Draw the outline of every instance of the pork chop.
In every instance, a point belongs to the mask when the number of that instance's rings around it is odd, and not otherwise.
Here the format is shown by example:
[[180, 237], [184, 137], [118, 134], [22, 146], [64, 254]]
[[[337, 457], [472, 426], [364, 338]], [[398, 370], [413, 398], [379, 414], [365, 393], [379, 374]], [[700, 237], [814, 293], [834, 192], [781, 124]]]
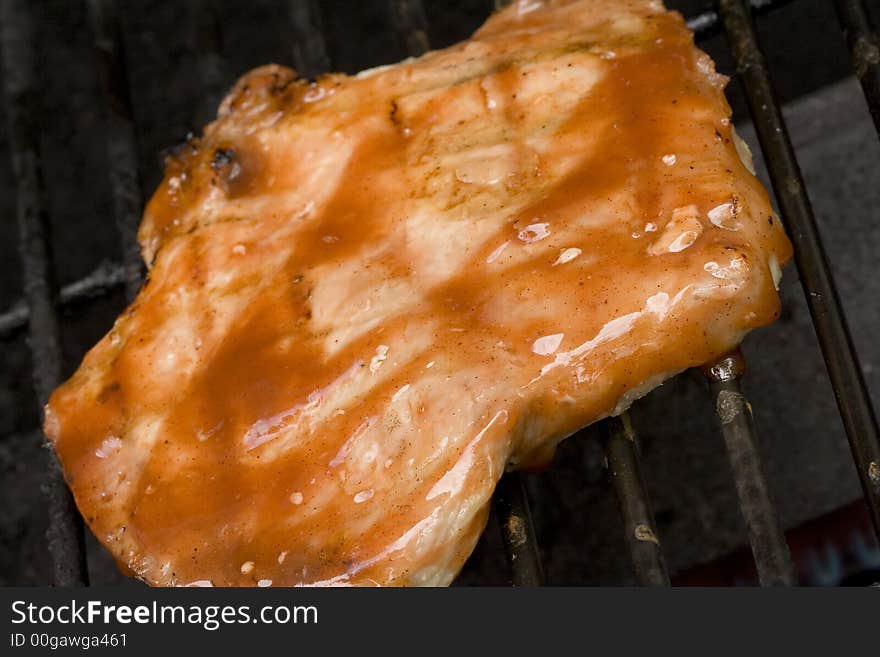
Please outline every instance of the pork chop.
[[559, 0], [517, 3], [492, 17], [471, 39], [450, 48], [351, 77], [331, 75], [310, 83], [281, 66], [266, 66], [245, 75], [220, 106], [219, 118], [169, 160], [164, 180], [146, 210], [139, 236], [150, 275], [139, 295], [46, 407], [46, 424], [81, 512], [96, 535], [128, 571], [152, 585], [441, 585], [452, 581], [482, 532], [494, 486], [505, 470], [548, 464], [559, 441], [589, 423], [617, 413], [675, 372], [705, 363], [736, 346], [747, 331], [778, 317], [778, 272], [790, 256], [790, 244], [731, 127], [722, 76], [696, 46], [681, 17], [652, 0]]

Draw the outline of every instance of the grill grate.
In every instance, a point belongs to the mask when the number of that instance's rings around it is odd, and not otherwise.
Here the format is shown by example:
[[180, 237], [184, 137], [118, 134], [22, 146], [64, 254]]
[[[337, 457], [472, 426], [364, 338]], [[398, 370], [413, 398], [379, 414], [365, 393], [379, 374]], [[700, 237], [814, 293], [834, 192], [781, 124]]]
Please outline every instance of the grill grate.
[[[106, 263], [81, 280], [57, 290], [49, 244], [41, 167], [35, 135], [36, 96], [31, 8], [25, 0], [0, 2], [0, 35], [12, 157], [18, 189], [18, 218], [25, 297], [0, 316], [0, 338], [27, 328], [33, 359], [34, 386], [41, 405], [60, 380], [58, 307], [81, 303], [123, 286], [130, 300], [139, 288], [143, 272], [135, 237], [142, 206], [134, 125], [119, 20], [115, 0], [89, 0], [100, 74], [107, 107], [107, 144], [116, 221], [121, 243], [121, 263]], [[806, 192], [751, 18], [788, 3], [792, 0], [718, 0], [717, 7], [687, 19], [698, 40], [725, 29], [786, 227], [794, 245], [796, 263], [876, 532], [880, 535], [880, 433]], [[704, 368], [725, 441], [761, 585], [790, 585], [796, 582], [791, 556], [768, 492], [747, 401], [739, 387], [746, 363], [738, 351]], [[668, 586], [669, 577], [640, 471], [638, 441], [627, 414], [604, 421], [605, 452], [636, 576], [643, 585]], [[515, 473], [503, 476], [494, 499], [514, 586], [541, 585], [542, 569], [523, 480]], [[82, 524], [50, 449], [46, 488], [50, 510], [49, 544], [56, 585], [88, 585]], [[874, 122], [880, 133], [880, 49], [861, 0], [834, 0]], [[295, 66], [311, 77], [331, 68], [316, 0], [288, 0]], [[201, 22], [195, 39], [206, 97], [213, 100], [222, 88], [221, 32], [212, 0], [200, 0], [196, 10]], [[389, 0], [392, 18], [408, 54], [416, 57], [429, 49], [425, 12], [420, 0]], [[488, 0], [487, 9], [507, 5], [510, 0]]]
[[740, 380], [745, 372], [745, 360], [738, 350], [705, 369], [705, 376], [709, 382], [714, 409], [717, 414], [733, 471], [740, 505], [746, 524], [760, 582], [764, 585], [794, 585], [796, 581], [791, 555], [770, 497], [761, 462], [749, 404], [741, 391]]
[[871, 28], [867, 14], [861, 0], [835, 0], [836, 9], [842, 26], [845, 32], [853, 61], [854, 71], [863, 88], [876, 129], [880, 135], [880, 40]]
[[750, 111], [767, 164], [773, 188], [790, 238], [794, 247], [794, 257], [844, 425], [851, 447], [875, 531], [880, 533], [880, 432], [816, 223], [805, 186], [746, 4], [740, 0], [720, 0], [719, 5], [739, 75], [743, 83]]
[[511, 570], [512, 584], [516, 586], [539, 586], [544, 582], [540, 556], [530, 514], [528, 498], [522, 478], [519, 473], [510, 473], [501, 478], [492, 503], [500, 521], [502, 536], [507, 560]]
[[628, 412], [619, 417], [607, 419], [604, 423], [606, 438], [606, 456], [609, 470], [624, 522], [625, 536], [631, 555], [636, 574], [641, 584], [647, 586], [668, 586], [670, 581], [647, 496], [640, 468], [638, 442]]
[[106, 101], [108, 161], [112, 163], [110, 177], [116, 224], [120, 239], [122, 265], [121, 276], [127, 302], [133, 300], [139, 290], [143, 277], [143, 265], [137, 240], [137, 231], [143, 207], [140, 177], [137, 164], [137, 152], [131, 100], [120, 27], [116, 4], [113, 0], [89, 0], [89, 7], [101, 84]]
[[[35, 122], [38, 99], [35, 86], [35, 61], [33, 47], [33, 28], [30, 13], [22, 1], [0, 3], [0, 37], [3, 47], [4, 82], [13, 165], [17, 184], [17, 212], [20, 241], [19, 245], [28, 315], [29, 344], [32, 354], [34, 386], [38, 402], [44, 404], [61, 379], [60, 335], [56, 309], [57, 289], [49, 240], [43, 176], [39, 155]], [[47, 448], [48, 471], [45, 482], [49, 511], [48, 547], [53, 563], [55, 584], [62, 586], [86, 585], [88, 581], [82, 523], [53, 452]]]

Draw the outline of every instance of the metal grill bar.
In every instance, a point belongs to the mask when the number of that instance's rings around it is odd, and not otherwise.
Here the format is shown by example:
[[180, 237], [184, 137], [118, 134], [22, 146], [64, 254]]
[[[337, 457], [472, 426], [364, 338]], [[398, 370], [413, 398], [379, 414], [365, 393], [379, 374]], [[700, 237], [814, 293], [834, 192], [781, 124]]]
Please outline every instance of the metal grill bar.
[[331, 62], [323, 35], [320, 7], [316, 0], [288, 0], [288, 12], [293, 31], [292, 37], [294, 66], [300, 76], [307, 78], [313, 78], [328, 71], [331, 67]]
[[846, 322], [805, 187], [757, 39], [746, 2], [742, 0], [720, 0], [719, 7], [734, 57], [784, 220], [795, 250], [795, 260], [841, 415], [876, 532], [880, 538], [880, 432]]
[[847, 38], [855, 73], [863, 88], [876, 130], [880, 135], [880, 42], [869, 21], [866, 8], [861, 0], [835, 0], [836, 11]]
[[[694, 32], [697, 39], [707, 38], [719, 33], [722, 27], [720, 17], [717, 11], [713, 9], [709, 9], [686, 20], [688, 27]], [[753, 12], [757, 15], [762, 15], [792, 2], [794, 0], [751, 0], [750, 4]]]
[[747, 527], [750, 542], [761, 586], [793, 586], [797, 582], [790, 551], [773, 505], [763, 470], [757, 439], [754, 430], [751, 407], [740, 388], [740, 379], [745, 374], [746, 364], [740, 352], [736, 350], [703, 370], [709, 382], [715, 412], [718, 417], [732, 467], [740, 505]]
[[[707, 38], [721, 32], [721, 20], [718, 12], [713, 9], [709, 9], [686, 19], [687, 26], [694, 32], [696, 39]], [[751, 7], [756, 14], [760, 15], [783, 6], [794, 0], [751, 0]], [[499, 10], [510, 4], [514, 0], [488, 0], [491, 10]]]
[[[44, 185], [39, 153], [36, 122], [38, 101], [35, 91], [34, 35], [30, 8], [25, 0], [11, 0], [0, 3], [0, 31], [10, 144], [17, 187], [17, 212], [25, 296], [29, 310], [28, 317], [34, 386], [38, 402], [43, 405], [61, 378], [61, 352], [56, 308], [57, 290], [54, 280], [48, 222], [44, 201]], [[59, 586], [80, 586], [88, 583], [82, 523], [52, 450], [46, 449], [48, 467], [44, 487], [49, 505], [48, 548], [53, 564], [54, 583]]]
[[493, 503], [500, 522], [503, 542], [508, 563], [511, 569], [513, 585], [519, 587], [542, 586], [544, 579], [542, 567], [532, 522], [528, 499], [521, 473], [506, 473], [497, 485], [493, 499]]
[[404, 40], [407, 53], [411, 56], [416, 57], [421, 55], [428, 51], [430, 47], [427, 32], [427, 21], [421, 0], [390, 0], [392, 17], [396, 29]]
[[606, 444], [605, 449], [610, 475], [618, 500], [625, 528], [625, 536], [631, 555], [636, 574], [642, 586], [670, 586], [670, 581], [641, 472], [637, 437], [633, 429], [628, 412], [618, 417], [610, 418], [603, 423]]
[[[124, 283], [124, 271], [121, 265], [114, 263], [103, 263], [85, 277], [63, 287], [60, 292], [59, 301], [62, 307], [79, 303], [97, 297], [103, 296]], [[26, 300], [22, 299], [16, 302], [5, 312], [0, 315], [0, 339], [7, 339], [14, 336], [16, 332], [26, 327], [29, 321], [30, 313]]]
[[137, 232], [143, 205], [140, 178], [137, 161], [137, 151], [126, 63], [117, 8], [115, 0], [89, 0], [89, 8], [95, 42], [101, 86], [106, 101], [107, 131], [107, 151], [115, 217], [121, 245], [123, 276], [126, 297], [129, 301], [133, 299], [140, 287], [144, 271], [137, 240]]

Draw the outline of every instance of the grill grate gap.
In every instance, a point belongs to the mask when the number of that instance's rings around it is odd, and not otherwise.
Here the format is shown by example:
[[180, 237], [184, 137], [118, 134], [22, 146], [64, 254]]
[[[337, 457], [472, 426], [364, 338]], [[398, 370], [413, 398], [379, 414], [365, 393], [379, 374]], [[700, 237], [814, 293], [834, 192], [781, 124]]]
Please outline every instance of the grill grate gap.
[[224, 61], [222, 56], [223, 42], [220, 18], [215, 0], [198, 0], [192, 3], [193, 20], [194, 26], [193, 43], [197, 52], [197, 69], [203, 91], [202, 100], [194, 118], [194, 126], [198, 128], [215, 118], [219, 101], [225, 91]]
[[429, 40], [427, 34], [427, 21], [421, 0], [389, 0], [391, 7], [391, 12], [395, 28], [402, 36], [408, 55], [414, 57], [420, 56], [430, 49]]
[[314, 0], [288, 0], [288, 12], [290, 23], [292, 27], [293, 59], [294, 66], [301, 77], [313, 78], [330, 70], [332, 63], [327, 51], [326, 43], [323, 33], [320, 5]]

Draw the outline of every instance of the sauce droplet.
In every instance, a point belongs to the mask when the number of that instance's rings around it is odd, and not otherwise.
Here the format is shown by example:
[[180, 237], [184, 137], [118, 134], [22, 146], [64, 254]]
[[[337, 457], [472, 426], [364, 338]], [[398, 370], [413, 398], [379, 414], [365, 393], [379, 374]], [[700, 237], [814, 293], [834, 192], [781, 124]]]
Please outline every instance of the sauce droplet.
[[544, 336], [535, 340], [532, 346], [532, 351], [539, 355], [550, 355], [557, 351], [565, 334], [559, 333], [560, 334], [555, 334]]
[[525, 243], [531, 243], [539, 241], [545, 238], [550, 234], [549, 223], [543, 222], [545, 223], [537, 223], [529, 225], [518, 233], [518, 238]]
[[571, 261], [578, 257], [582, 252], [582, 250], [578, 248], [565, 248], [560, 254], [557, 259], [553, 264], [553, 266], [566, 263]]
[[356, 504], [359, 504], [369, 500], [374, 496], [374, 492], [371, 488], [370, 490], [361, 491], [356, 494], [353, 499]]

